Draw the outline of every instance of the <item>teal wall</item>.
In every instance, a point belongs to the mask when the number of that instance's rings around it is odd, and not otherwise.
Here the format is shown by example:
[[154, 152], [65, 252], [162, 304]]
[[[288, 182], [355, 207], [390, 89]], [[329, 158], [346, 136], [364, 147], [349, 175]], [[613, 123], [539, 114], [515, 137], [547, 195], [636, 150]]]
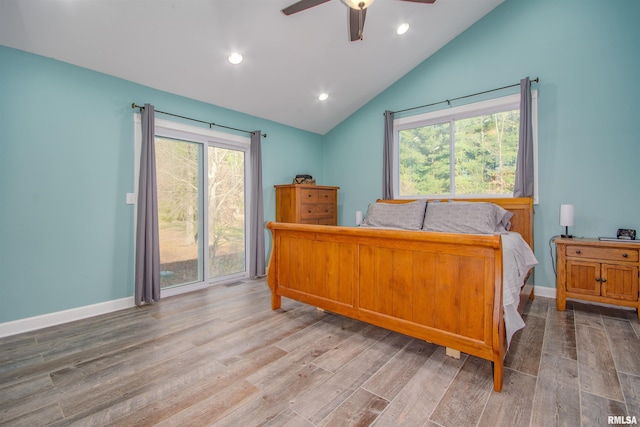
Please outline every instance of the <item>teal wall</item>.
[[47, 58], [0, 46], [0, 323], [122, 298], [133, 295], [133, 206], [125, 204], [125, 194], [134, 190], [133, 112], [131, 102], [154, 104], [157, 109], [249, 130], [260, 129], [269, 136], [263, 140], [263, 180], [265, 196], [265, 220], [275, 219], [275, 197], [274, 184], [289, 183], [295, 174], [304, 171], [322, 180], [322, 136], [181, 97]]
[[539, 77], [539, 164], [540, 204], [535, 207], [536, 254], [541, 264], [536, 270], [536, 284], [553, 287], [555, 282], [547, 241], [562, 231], [558, 223], [559, 204], [572, 202], [576, 207], [576, 224], [571, 231], [578, 236], [612, 235], [620, 227], [640, 229], [640, 202], [637, 185], [640, 181], [638, 128], [640, 87], [635, 79], [640, 73], [640, 58], [636, 46], [640, 36], [640, 3], [636, 0], [508, 0], [359, 110], [324, 137], [204, 103], [187, 99], [64, 63], [0, 46], [0, 323], [131, 296], [133, 292], [133, 207], [125, 204], [125, 193], [133, 191], [133, 124], [131, 103], [153, 103], [155, 108], [251, 130], [258, 128], [270, 135], [263, 142], [265, 220], [275, 218], [274, 184], [290, 182], [292, 176], [304, 170], [326, 185], [340, 185], [339, 217], [341, 225], [354, 225], [355, 210], [366, 210], [368, 203], [381, 196], [383, 111], [402, 109], [515, 83], [523, 76]]
[[325, 136], [325, 181], [341, 187], [340, 221], [342, 225], [354, 225], [356, 210], [366, 211], [368, 204], [381, 196], [381, 182], [383, 111], [404, 109], [517, 83], [523, 76], [540, 77], [539, 92], [539, 205], [535, 206], [535, 252], [540, 264], [536, 269], [536, 285], [555, 287], [555, 278], [549, 253], [549, 239], [563, 231], [558, 224], [560, 203], [575, 204], [575, 226], [569, 231], [579, 236], [615, 235], [616, 228], [634, 228], [640, 231], [640, 167], [640, 142], [638, 122], [640, 118], [640, 85], [637, 80], [640, 73], [640, 57], [638, 53], [640, 2], [636, 0], [506, 0], [505, 2], [347, 119]]

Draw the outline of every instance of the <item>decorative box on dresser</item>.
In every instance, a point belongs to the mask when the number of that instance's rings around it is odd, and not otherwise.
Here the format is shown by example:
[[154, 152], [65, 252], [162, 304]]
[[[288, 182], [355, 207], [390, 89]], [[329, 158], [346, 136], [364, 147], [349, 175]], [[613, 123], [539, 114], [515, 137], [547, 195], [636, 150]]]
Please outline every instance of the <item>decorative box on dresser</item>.
[[327, 225], [337, 225], [337, 192], [340, 187], [303, 184], [290, 184], [286, 185], [275, 185], [276, 193], [276, 222], [282, 222]]
[[[570, 298], [637, 308], [640, 309], [639, 283], [640, 251], [640, 243], [617, 241], [610, 242], [584, 238], [560, 238], [555, 240], [557, 257], [557, 309], [562, 312], [566, 306], [566, 298]], [[638, 316], [640, 320], [640, 310]]]

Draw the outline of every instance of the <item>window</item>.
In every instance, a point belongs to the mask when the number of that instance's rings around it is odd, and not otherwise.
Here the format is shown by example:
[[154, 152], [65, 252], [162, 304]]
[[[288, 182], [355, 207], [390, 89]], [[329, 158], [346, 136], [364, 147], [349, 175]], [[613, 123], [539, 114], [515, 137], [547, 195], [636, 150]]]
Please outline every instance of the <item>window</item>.
[[[400, 198], [465, 196], [464, 197], [500, 196], [513, 197], [519, 133], [519, 110], [520, 94], [394, 120], [394, 193]], [[537, 194], [537, 91], [532, 91], [532, 114], [534, 145], [535, 190]]]

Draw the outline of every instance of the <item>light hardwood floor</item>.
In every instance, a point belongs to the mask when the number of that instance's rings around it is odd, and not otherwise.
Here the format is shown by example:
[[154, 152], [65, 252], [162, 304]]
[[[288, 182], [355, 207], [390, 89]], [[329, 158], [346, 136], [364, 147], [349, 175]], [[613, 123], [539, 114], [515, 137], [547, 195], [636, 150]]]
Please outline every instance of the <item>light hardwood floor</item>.
[[633, 415], [640, 423], [640, 326], [635, 312], [570, 302], [566, 312], [556, 312], [555, 301], [539, 297], [525, 309], [527, 327], [514, 337], [506, 362], [503, 393], [493, 393], [491, 363], [463, 354], [460, 360], [446, 356], [443, 348], [315, 309], [284, 298], [282, 310], [272, 312], [267, 284], [261, 279], [165, 299], [154, 306], [130, 309], [30, 333], [0, 339], [0, 424], [13, 426], [76, 425], [137, 425], [304, 426], [606, 426], [610, 415]]

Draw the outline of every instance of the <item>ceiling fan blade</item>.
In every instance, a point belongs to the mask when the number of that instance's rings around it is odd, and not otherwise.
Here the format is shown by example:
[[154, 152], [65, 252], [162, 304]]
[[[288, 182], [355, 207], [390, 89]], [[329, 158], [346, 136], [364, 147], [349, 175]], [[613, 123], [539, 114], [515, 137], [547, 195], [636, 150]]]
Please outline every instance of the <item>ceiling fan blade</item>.
[[286, 15], [290, 15], [310, 8], [330, 1], [331, 0], [301, 0], [281, 10]]
[[435, 3], [436, 0], [400, 0], [402, 1], [413, 2], [420, 3], [431, 4]]
[[349, 27], [350, 41], [355, 41], [363, 39], [363, 31], [366, 14], [367, 9], [361, 9], [361, 10], [349, 8], [348, 12], [349, 14]]

